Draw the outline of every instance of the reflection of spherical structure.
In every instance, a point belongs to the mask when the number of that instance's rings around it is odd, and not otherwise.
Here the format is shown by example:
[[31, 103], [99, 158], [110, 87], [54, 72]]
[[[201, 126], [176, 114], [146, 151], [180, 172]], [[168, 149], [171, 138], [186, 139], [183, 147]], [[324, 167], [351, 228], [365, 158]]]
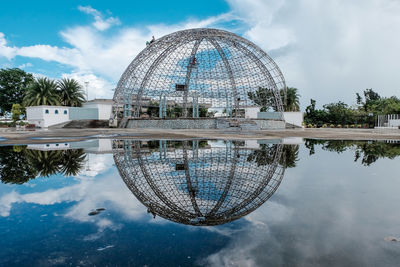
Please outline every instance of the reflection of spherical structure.
[[[132, 62], [124, 72], [119, 82], [113, 99], [118, 105], [124, 107], [124, 117], [139, 117], [142, 108], [150, 103], [159, 102], [161, 109], [163, 109], [162, 105], [179, 105], [182, 109], [182, 117], [196, 116], [196, 108], [202, 105], [214, 108], [226, 109], [226, 115], [238, 115], [237, 109], [257, 106], [248, 96], [249, 92], [256, 92], [259, 87], [267, 88], [273, 91], [273, 105], [276, 111], [283, 111], [279, 90], [285, 87], [284, 77], [275, 62], [263, 51], [253, 43], [237, 35], [226, 31], [213, 29], [192, 29], [173, 33], [156, 40], [145, 48]], [[193, 107], [193, 115], [189, 114]]]
[[198, 148], [198, 141], [188, 142], [189, 141], [177, 142], [168, 146], [162, 140], [158, 149], [150, 150], [149, 146], [139, 141], [125, 141], [114, 141], [114, 160], [123, 179], [131, 191], [148, 209], [153, 215], [157, 215], [176, 222], [193, 225], [217, 225], [235, 220], [253, 211], [270, 198], [280, 184], [284, 171], [282, 160], [282, 145], [272, 145], [263, 150], [255, 150], [239, 147], [230, 142], [217, 147], [213, 146]]

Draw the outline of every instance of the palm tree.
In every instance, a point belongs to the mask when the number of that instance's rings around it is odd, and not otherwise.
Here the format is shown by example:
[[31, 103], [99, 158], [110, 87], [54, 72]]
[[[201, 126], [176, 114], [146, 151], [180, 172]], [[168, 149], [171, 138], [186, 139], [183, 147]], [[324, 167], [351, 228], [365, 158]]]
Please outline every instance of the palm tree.
[[80, 107], [85, 100], [84, 93], [82, 89], [82, 87], [75, 79], [63, 78], [63, 79], [57, 82], [58, 89], [58, 93], [60, 98], [61, 104], [65, 106], [73, 106]]
[[26, 94], [24, 98], [24, 106], [49, 105], [60, 105], [59, 98], [57, 91], [57, 86], [56, 82], [47, 78], [37, 78], [28, 88]]
[[[287, 111], [300, 111], [299, 100], [300, 95], [298, 93], [298, 89], [293, 87], [288, 87], [286, 90], [286, 99], [282, 102], [284, 102], [284, 110]], [[284, 98], [282, 95], [284, 93], [282, 89], [281, 94], [281, 96]]]

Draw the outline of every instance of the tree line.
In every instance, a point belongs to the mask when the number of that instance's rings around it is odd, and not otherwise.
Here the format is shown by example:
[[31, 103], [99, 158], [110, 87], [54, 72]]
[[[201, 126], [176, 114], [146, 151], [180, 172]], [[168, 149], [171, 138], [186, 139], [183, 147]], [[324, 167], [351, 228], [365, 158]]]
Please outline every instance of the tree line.
[[24, 113], [24, 108], [28, 106], [47, 105], [56, 105], [80, 107], [86, 99], [85, 98], [83, 88], [76, 79], [64, 78], [59, 80], [55, 80], [45, 77], [35, 77], [31, 74], [17, 68], [10, 68], [8, 69], [0, 69], [0, 115], [13, 112], [13, 119], [17, 120], [18, 116]]
[[312, 127], [326, 127], [332, 125], [342, 127], [374, 127], [376, 115], [396, 114], [400, 114], [400, 99], [395, 96], [387, 97], [382, 97], [372, 89], [367, 89], [363, 91], [363, 96], [356, 92], [356, 105], [351, 106], [341, 101], [334, 103], [325, 104], [322, 109], [316, 109], [316, 101], [311, 98], [310, 105], [306, 107], [304, 119], [305, 124]]

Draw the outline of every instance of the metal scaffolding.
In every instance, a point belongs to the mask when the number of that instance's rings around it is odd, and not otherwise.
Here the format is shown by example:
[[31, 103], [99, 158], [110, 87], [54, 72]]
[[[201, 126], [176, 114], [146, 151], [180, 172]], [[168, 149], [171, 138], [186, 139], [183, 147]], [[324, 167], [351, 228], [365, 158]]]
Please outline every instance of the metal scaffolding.
[[179, 31], [165, 36], [150, 44], [140, 53], [136, 57], [121, 76], [114, 94], [114, 115], [117, 119], [119, 107], [124, 107], [124, 112], [118, 116], [127, 117], [141, 117], [145, 108], [152, 101], [159, 101], [159, 117], [164, 118], [168, 115], [167, 108], [167, 103], [181, 110], [180, 117], [198, 117], [198, 106], [204, 106], [216, 110], [225, 111], [225, 117], [237, 117], [240, 109], [257, 106], [248, 96], [249, 92], [256, 92], [259, 87], [266, 88], [273, 91], [273, 109], [279, 112], [284, 111], [279, 90], [286, 88], [284, 78], [278, 66], [263, 50], [248, 40], [229, 32], [215, 29], [201, 29]]
[[[220, 225], [238, 219], [255, 210], [271, 197], [278, 187], [284, 175], [283, 145], [279, 144], [270, 145], [261, 154], [257, 154], [257, 150], [242, 147], [236, 142], [226, 141], [225, 145], [215, 147], [206, 145], [205, 141], [173, 141], [146, 142], [130, 140], [114, 140], [113, 145], [115, 163], [123, 180], [131, 191], [147, 208], [149, 213], [176, 222], [191, 225]], [[263, 155], [258, 157], [253, 155]]]

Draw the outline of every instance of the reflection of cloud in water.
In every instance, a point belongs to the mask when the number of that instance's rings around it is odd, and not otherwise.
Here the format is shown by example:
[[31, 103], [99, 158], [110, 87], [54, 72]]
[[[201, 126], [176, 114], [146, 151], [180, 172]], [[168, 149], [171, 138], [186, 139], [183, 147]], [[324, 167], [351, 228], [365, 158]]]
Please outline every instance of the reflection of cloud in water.
[[[400, 169], [389, 160], [383, 160], [368, 168], [355, 165], [352, 150], [339, 155], [318, 150], [318, 157], [301, 157], [302, 161], [297, 168], [288, 171], [280, 189], [271, 201], [244, 218], [251, 223], [234, 234], [228, 244], [221, 250], [209, 256], [199, 263], [210, 266], [374, 266], [397, 266], [400, 259], [398, 243], [394, 242], [385, 242], [384, 237], [398, 234], [400, 219], [397, 207], [400, 198], [397, 191], [400, 185], [397, 173]], [[386, 174], [377, 180], [376, 173]], [[379, 200], [372, 196], [380, 196]], [[313, 169], [313, 175], [309, 174]]]
[[[98, 234], [107, 229], [117, 229], [122, 226], [114, 223], [110, 217], [103, 216], [110, 212], [115, 212], [120, 213], [126, 220], [137, 220], [142, 219], [147, 210], [137, 201], [123, 183], [118, 174], [115, 168], [109, 169], [113, 163], [112, 156], [103, 154], [95, 155], [91, 154], [90, 173], [85, 171], [75, 178], [75, 184], [56, 189], [48, 189], [40, 192], [28, 193], [23, 194], [16, 191], [13, 191], [0, 197], [0, 216], [6, 217], [10, 215], [13, 204], [22, 203], [29, 203], [43, 205], [51, 205], [59, 203], [65, 203], [76, 202], [61, 216], [80, 222], [88, 222], [96, 224], [98, 228]], [[88, 216], [88, 214], [93, 208], [106, 207], [107, 209], [103, 213], [96, 216]], [[89, 174], [95, 176], [94, 179], [85, 175]]]

